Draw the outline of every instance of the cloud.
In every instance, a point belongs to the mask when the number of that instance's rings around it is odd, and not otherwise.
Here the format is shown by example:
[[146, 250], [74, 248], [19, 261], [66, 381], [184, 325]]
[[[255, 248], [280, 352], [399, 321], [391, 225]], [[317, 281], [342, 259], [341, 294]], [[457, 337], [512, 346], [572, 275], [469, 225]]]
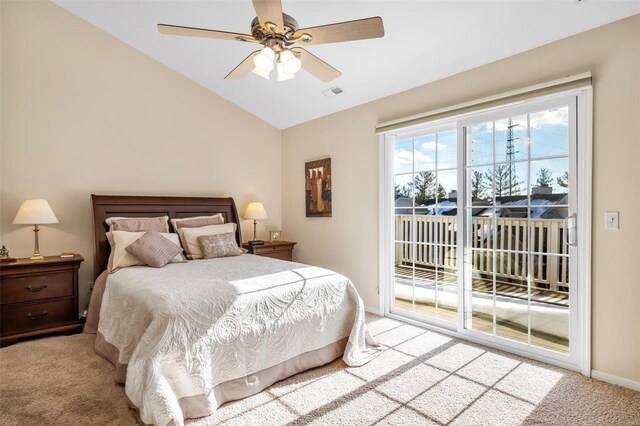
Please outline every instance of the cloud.
[[436, 141], [428, 141], [420, 144], [420, 149], [424, 151], [435, 151], [436, 149], [441, 150], [446, 150], [447, 146], [445, 144], [434, 142]]
[[[394, 159], [396, 168], [401, 167], [407, 167], [411, 170], [412, 162], [415, 160], [413, 154], [411, 150], [401, 149], [396, 149], [394, 153]], [[420, 164], [431, 163], [435, 161], [434, 158], [420, 151], [415, 151], [415, 159], [416, 164]]]
[[544, 126], [549, 126], [568, 125], [568, 107], [560, 107], [562, 108], [557, 108], [543, 111], [531, 114], [530, 119], [530, 124], [532, 128], [540, 128]]

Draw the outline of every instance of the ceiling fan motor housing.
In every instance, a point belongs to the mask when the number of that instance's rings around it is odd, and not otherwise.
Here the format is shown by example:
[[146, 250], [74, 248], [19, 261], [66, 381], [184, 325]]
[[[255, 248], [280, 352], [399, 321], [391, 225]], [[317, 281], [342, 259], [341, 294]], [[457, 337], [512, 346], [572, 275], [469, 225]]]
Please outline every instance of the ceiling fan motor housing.
[[[274, 45], [281, 46], [283, 44], [290, 44], [294, 43], [293, 39], [294, 33], [298, 30], [299, 26], [298, 22], [291, 16], [283, 13], [284, 28], [279, 28], [275, 27], [269, 28], [264, 28], [260, 23], [257, 17], [252, 20], [251, 27], [251, 32], [254, 37], [265, 45], [271, 45], [270, 48]], [[271, 39], [280, 40], [280, 42], [266, 44]]]

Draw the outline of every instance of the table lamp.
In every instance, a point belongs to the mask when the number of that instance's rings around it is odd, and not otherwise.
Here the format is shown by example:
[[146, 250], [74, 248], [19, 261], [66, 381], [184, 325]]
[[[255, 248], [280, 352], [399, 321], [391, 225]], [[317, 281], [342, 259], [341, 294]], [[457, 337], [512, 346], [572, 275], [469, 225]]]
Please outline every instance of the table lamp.
[[254, 233], [253, 240], [249, 241], [248, 244], [253, 245], [260, 245], [264, 244], [264, 240], [258, 240], [256, 237], [256, 230], [257, 220], [267, 219], [267, 215], [262, 203], [258, 202], [253, 202], [248, 205], [244, 215], [244, 219], [253, 219]]
[[47, 201], [43, 199], [31, 199], [23, 201], [13, 222], [14, 225], [34, 225], [35, 241], [35, 245], [33, 255], [31, 256], [31, 260], [41, 260], [44, 258], [40, 253], [38, 236], [39, 228], [38, 226], [42, 224], [50, 224], [59, 223], [55, 215]]

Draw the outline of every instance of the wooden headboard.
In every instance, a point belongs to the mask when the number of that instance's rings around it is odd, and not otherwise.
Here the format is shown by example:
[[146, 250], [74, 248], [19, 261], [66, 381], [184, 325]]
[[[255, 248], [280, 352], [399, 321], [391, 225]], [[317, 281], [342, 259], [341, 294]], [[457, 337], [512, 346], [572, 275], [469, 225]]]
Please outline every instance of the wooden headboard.
[[145, 217], [168, 216], [172, 218], [180, 218], [221, 213], [226, 222], [237, 222], [236, 240], [240, 246], [242, 243], [240, 221], [233, 198], [185, 197], [141, 196], [116, 196], [91, 194], [94, 221], [94, 276], [96, 277], [107, 268], [107, 264], [110, 251], [110, 247], [106, 238], [107, 227], [104, 221], [109, 217]]

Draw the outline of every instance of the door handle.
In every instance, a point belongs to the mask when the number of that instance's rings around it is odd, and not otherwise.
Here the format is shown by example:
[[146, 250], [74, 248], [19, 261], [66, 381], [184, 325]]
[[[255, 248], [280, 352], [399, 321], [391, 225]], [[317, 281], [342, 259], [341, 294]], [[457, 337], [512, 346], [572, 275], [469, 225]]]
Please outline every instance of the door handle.
[[577, 219], [575, 214], [572, 214], [564, 219], [564, 231], [563, 235], [564, 243], [569, 246], [576, 246], [576, 225]]

